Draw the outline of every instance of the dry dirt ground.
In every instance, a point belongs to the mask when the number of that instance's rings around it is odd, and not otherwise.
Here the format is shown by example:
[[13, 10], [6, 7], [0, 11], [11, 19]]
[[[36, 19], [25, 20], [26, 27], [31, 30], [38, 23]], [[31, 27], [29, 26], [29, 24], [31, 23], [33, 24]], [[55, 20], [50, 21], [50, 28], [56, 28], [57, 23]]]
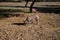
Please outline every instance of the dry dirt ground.
[[31, 24], [23, 25], [18, 25], [23, 22], [23, 21], [26, 17], [26, 16], [33, 15], [35, 15], [32, 13], [24, 13], [26, 14], [23, 13], [25, 16], [21, 16], [15, 17], [17, 16], [6, 18], [3, 17], [2, 19], [0, 16], [0, 40], [60, 40], [60, 14], [48, 13], [35, 13], [36, 16], [37, 15], [41, 18], [39, 19], [40, 21], [38, 25]]

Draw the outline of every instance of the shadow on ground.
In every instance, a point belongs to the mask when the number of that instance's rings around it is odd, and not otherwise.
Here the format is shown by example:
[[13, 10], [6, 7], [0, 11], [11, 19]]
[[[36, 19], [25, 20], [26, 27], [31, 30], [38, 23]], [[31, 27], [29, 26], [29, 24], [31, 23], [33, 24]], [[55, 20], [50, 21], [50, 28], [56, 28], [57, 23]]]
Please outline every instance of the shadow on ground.
[[0, 19], [9, 18], [9, 15], [4, 14], [0, 14]]
[[[32, 7], [35, 9], [39, 12], [48, 13], [52, 13], [52, 12], [56, 14], [60, 14], [60, 7], [53, 8], [52, 6], [52, 8], [42, 7]], [[27, 6], [28, 7], [20, 6], [14, 6], [16, 7], [27, 8], [31, 8]]]
[[58, 14], [60, 14], [60, 8], [48, 8], [44, 7], [46, 8], [42, 7], [34, 7], [34, 10], [35, 8], [38, 12], [49, 13], [53, 13], [51, 12]]
[[[41, 7], [32, 7], [38, 11], [36, 12], [48, 13], [53, 13], [51, 12], [58, 14], [60, 14], [60, 7], [58, 8], [53, 8]], [[26, 9], [27, 10], [21, 9], [0, 9], [0, 14], [4, 13], [2, 12], [6, 13], [17, 12], [21, 12], [28, 13], [30, 12]], [[13, 6], [16, 8], [31, 8], [27, 6], [28, 7], [22, 6]], [[1, 7], [2, 7], [2, 6], [1, 5]], [[7, 7], [8, 7], [8, 6], [7, 5]], [[11, 5], [11, 7], [12, 7], [12, 6]]]
[[24, 23], [12, 23], [12, 25], [27, 25]]

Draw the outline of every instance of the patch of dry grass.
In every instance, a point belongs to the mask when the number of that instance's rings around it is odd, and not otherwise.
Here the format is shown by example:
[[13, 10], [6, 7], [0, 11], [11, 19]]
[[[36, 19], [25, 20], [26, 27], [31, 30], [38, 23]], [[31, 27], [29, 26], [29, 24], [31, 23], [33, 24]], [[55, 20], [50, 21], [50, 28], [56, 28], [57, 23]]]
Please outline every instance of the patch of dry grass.
[[34, 13], [30, 14], [27, 13], [23, 15], [27, 16], [32, 15], [36, 15], [35, 14], [40, 16], [40, 21], [38, 25], [31, 24], [27, 25], [13, 25], [13, 23], [22, 23], [22, 21], [23, 21], [25, 17], [19, 17], [21, 16], [17, 17], [13, 17], [0, 19], [0, 32], [1, 36], [0, 34], [0, 40], [60, 40], [60, 14], [56, 14], [42, 13], [38, 13], [32, 14]]

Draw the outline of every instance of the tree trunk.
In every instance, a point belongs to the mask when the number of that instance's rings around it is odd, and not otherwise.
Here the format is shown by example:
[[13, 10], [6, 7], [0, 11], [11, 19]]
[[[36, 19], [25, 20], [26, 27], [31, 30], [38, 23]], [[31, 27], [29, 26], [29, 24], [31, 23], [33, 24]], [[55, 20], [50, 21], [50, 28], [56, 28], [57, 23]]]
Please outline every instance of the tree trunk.
[[30, 12], [32, 12], [32, 9], [34, 4], [36, 0], [33, 0], [33, 1], [30, 7]]
[[27, 7], [28, 1], [26, 1], [25, 7]]

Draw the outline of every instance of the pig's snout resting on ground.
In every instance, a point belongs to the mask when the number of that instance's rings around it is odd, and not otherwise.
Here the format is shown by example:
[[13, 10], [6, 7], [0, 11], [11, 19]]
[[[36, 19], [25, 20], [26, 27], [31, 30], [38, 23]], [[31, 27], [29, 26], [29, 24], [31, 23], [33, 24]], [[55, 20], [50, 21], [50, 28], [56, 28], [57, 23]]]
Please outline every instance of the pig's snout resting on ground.
[[39, 22], [39, 16], [37, 15], [33, 15], [26, 17], [26, 19], [24, 21], [24, 23], [29, 24], [33, 24], [31, 23], [35, 24], [38, 24]]

